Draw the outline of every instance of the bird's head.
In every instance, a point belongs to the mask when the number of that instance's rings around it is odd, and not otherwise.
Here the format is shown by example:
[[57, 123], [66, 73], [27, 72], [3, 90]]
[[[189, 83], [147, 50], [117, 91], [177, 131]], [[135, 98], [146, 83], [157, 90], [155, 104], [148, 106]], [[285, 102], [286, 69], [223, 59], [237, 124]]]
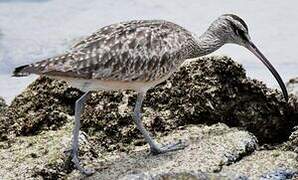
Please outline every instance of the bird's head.
[[285, 99], [288, 100], [288, 94], [285, 85], [282, 80], [280, 76], [273, 66], [272, 65], [267, 59], [258, 49], [254, 44], [251, 39], [248, 32], [248, 27], [246, 23], [239, 17], [233, 14], [225, 14], [221, 16], [216, 20], [215, 20], [209, 28], [209, 32], [212, 32], [212, 36], [215, 36], [223, 42], [224, 44], [229, 43], [237, 44], [246, 48], [259, 58], [270, 71], [276, 79], [281, 88], [282, 91]]
[[246, 23], [239, 17], [233, 14], [224, 14], [214, 21], [210, 27], [211, 31], [212, 31], [219, 34], [217, 35], [220, 39], [226, 43], [232, 43], [244, 46], [249, 40], [250, 42], [250, 37], [248, 31], [248, 27]]

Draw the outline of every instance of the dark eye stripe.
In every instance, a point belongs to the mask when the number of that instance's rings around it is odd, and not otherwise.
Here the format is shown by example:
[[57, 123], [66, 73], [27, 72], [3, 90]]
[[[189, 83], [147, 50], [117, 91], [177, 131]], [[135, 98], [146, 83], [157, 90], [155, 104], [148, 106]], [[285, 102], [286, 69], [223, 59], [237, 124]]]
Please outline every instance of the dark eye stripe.
[[238, 34], [237, 29], [238, 31], [238, 27], [231, 21], [227, 19], [227, 20], [232, 28], [235, 34]]
[[238, 28], [232, 21], [228, 20], [227, 20], [231, 26], [235, 34], [241, 37], [242, 39], [247, 40], [248, 40], [246, 36], [245, 37], [245, 32], [241, 29]]

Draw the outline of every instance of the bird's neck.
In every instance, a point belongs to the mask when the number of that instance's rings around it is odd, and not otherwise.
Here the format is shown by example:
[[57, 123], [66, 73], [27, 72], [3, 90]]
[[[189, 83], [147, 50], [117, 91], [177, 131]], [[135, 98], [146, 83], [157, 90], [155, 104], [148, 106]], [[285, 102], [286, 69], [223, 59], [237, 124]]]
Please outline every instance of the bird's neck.
[[220, 34], [218, 34], [212, 31], [207, 30], [205, 33], [200, 36], [197, 40], [197, 52], [196, 52], [198, 57], [201, 56], [207, 55], [215, 51], [224, 45], [224, 42], [221, 37]]

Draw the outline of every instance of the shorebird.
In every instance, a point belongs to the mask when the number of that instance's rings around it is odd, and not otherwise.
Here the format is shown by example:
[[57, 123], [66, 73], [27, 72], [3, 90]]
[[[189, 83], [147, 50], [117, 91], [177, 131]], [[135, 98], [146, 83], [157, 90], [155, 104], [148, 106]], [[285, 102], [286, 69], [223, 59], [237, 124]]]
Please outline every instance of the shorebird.
[[137, 100], [134, 109], [133, 118], [134, 122], [148, 143], [152, 154], [159, 154], [182, 149], [186, 146], [180, 141], [173, 144], [161, 145], [154, 141], [150, 134], [144, 127], [141, 120], [141, 107], [147, 91], [170, 77], [185, 61], [212, 53], [227, 43], [233, 43], [245, 47], [258, 57], [267, 67], [275, 77], [281, 88], [285, 99], [288, 100], [288, 94], [284, 84], [280, 76], [271, 64], [252, 42], [248, 32], [248, 25], [239, 17], [232, 14], [225, 14], [214, 20], [206, 32], [198, 38], [189, 31], [182, 27], [174, 23], [163, 20], [138, 20], [118, 23], [103, 27], [90, 36], [74, 45], [70, 51], [64, 54], [28, 65], [21, 66], [16, 68], [13, 74], [15, 76], [25, 76], [31, 74], [36, 74], [66, 81], [72, 86], [81, 90], [86, 93], [76, 101], [75, 108], [75, 124], [73, 132], [72, 145], [72, 160], [79, 171], [85, 174], [90, 174], [93, 172], [80, 166], [78, 155], [78, 140], [80, 124], [80, 117], [83, 106], [90, 92], [94, 90], [116, 90], [129, 89], [137, 92]]

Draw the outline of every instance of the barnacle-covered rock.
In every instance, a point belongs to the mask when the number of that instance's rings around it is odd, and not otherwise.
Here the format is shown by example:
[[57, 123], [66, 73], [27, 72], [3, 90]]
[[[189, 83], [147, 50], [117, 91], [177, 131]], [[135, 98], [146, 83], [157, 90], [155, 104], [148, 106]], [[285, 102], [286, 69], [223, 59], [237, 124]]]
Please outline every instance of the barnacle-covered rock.
[[297, 162], [298, 154], [290, 151], [270, 150], [263, 150], [261, 151], [256, 151], [252, 154], [242, 159], [241, 161], [234, 163], [229, 166], [224, 166], [221, 173], [228, 174], [232, 174], [236, 172], [239, 174], [242, 174], [250, 178], [247, 179], [259, 179], [263, 180], [282, 179], [296, 179], [298, 176], [298, 166]]
[[[82, 116], [82, 130], [90, 136], [85, 143], [80, 136], [80, 158], [83, 166], [95, 168], [96, 172], [91, 178], [122, 178], [143, 177], [156, 179], [171, 178], [196, 178], [201, 177], [225, 179], [233, 179], [283, 177], [297, 177], [297, 156], [295, 152], [297, 147], [297, 138], [298, 100], [294, 94], [290, 95], [289, 102], [285, 102], [280, 91], [270, 89], [260, 82], [246, 77], [243, 67], [227, 57], [205, 57], [184, 66], [168, 80], [148, 92], [142, 108], [143, 121], [148, 130], [153, 133], [158, 142], [165, 143], [181, 139], [189, 145], [183, 150], [158, 156], [148, 156], [148, 147], [145, 143], [142, 136], [133, 123], [131, 115], [136, 99], [136, 93], [131, 91], [113, 92], [100, 91], [92, 93], [86, 104], [85, 110]], [[66, 83], [42, 77], [32, 84], [7, 107], [3, 106], [4, 110], [0, 115], [0, 153], [1, 161], [0, 176], [13, 179], [24, 178], [30, 178], [57, 179], [61, 178], [76, 179], [83, 177], [74, 169], [66, 152], [71, 143], [71, 132], [73, 125], [73, 111], [75, 102], [83, 93], [70, 87]], [[265, 150], [257, 151], [258, 142], [263, 143], [270, 143], [275, 150]], [[273, 146], [277, 142], [287, 141], [279, 146]], [[25, 136], [17, 137], [9, 135]]]
[[7, 106], [4, 99], [1, 97], [0, 98], [0, 114], [4, 112]]
[[3, 137], [2, 138], [8, 134], [21, 135], [32, 135], [37, 133], [43, 130], [52, 129], [56, 129], [61, 126], [66, 122], [67, 116], [73, 114], [73, 108], [75, 100], [80, 96], [81, 92], [72, 88], [69, 88], [66, 83], [50, 79], [51, 78], [42, 77], [37, 80], [27, 87], [27, 88], [23, 93], [19, 95], [12, 101], [11, 105], [7, 107], [5, 111], [0, 118], [0, 133]]
[[[263, 83], [246, 77], [244, 67], [227, 57], [206, 57], [190, 63], [184, 66], [167, 81], [150, 90], [147, 95], [143, 105], [143, 121], [148, 129], [157, 136], [159, 134], [164, 135], [175, 129], [188, 124], [213, 124], [219, 122], [223, 122], [230, 126], [234, 126], [241, 127], [255, 134], [261, 143], [269, 143], [280, 142], [288, 138], [291, 128], [297, 123], [298, 115], [298, 110], [293, 107], [291, 103], [286, 103], [282, 95], [279, 91], [267, 88]], [[121, 149], [123, 146], [131, 144], [140, 144], [144, 143], [141, 135], [134, 125], [131, 116], [136, 98], [136, 94], [130, 91], [118, 92], [106, 92], [100, 91], [92, 94], [91, 98], [87, 102], [86, 109], [82, 119], [82, 129], [97, 138], [107, 150]], [[290, 101], [296, 101], [296, 97], [291, 96]]]
[[294, 78], [293, 78], [289, 80], [287, 84], [287, 88], [290, 94], [291, 93], [292, 93], [296, 95], [297, 97], [298, 95], [298, 77]]
[[[270, 89], [260, 82], [246, 77], [244, 67], [227, 57], [205, 57], [189, 63], [184, 66], [167, 81], [150, 90], [147, 94], [143, 107], [143, 120], [150, 131], [155, 134], [165, 135], [172, 130], [188, 124], [213, 124], [219, 122], [223, 122], [230, 126], [241, 127], [255, 134], [261, 142], [280, 142], [288, 138], [291, 128], [297, 124], [297, 109], [293, 105], [298, 98], [291, 95], [289, 104], [285, 102], [279, 91]], [[58, 128], [64, 124], [67, 115], [72, 115], [75, 100], [83, 93], [70, 87], [63, 82], [42, 77], [29, 86], [21, 95], [17, 96], [0, 119], [0, 130], [2, 135], [9, 133], [20, 135], [36, 134], [42, 130]], [[129, 144], [144, 144], [143, 138], [132, 122], [131, 114], [137, 95], [131, 91], [113, 92], [99, 91], [92, 94], [91, 98], [87, 102], [86, 109], [82, 119], [82, 129], [97, 138], [107, 150], [120, 149]]]
[[[173, 131], [166, 136], [160, 138], [160, 142], [165, 143], [172, 142], [179, 138], [188, 145], [185, 149], [157, 156], [148, 155], [148, 145], [140, 146], [133, 146], [130, 152], [120, 152], [118, 151], [108, 152], [100, 148], [101, 143], [92, 139], [85, 139], [80, 136], [80, 158], [82, 166], [94, 169], [97, 172], [89, 178], [94, 179], [117, 179], [138, 173], [138, 172], [147, 173], [153, 176], [160, 176], [172, 173], [199, 171], [211, 173], [220, 171], [223, 166], [236, 162], [249, 155], [257, 149], [257, 139], [250, 133], [234, 128], [230, 128], [224, 124], [219, 123], [211, 126], [203, 125], [199, 126], [195, 125], [191, 125], [187, 126], [183, 129]], [[0, 165], [0, 176], [6, 179], [80, 179], [85, 177], [72, 167], [69, 158], [65, 152], [69, 147], [71, 143], [71, 132], [73, 125], [70, 121], [58, 130], [53, 130], [45, 131], [35, 136], [17, 137], [14, 139], [14, 143], [10, 144], [9, 148], [1, 148], [7, 142], [0, 142], [0, 158], [2, 163]]]

